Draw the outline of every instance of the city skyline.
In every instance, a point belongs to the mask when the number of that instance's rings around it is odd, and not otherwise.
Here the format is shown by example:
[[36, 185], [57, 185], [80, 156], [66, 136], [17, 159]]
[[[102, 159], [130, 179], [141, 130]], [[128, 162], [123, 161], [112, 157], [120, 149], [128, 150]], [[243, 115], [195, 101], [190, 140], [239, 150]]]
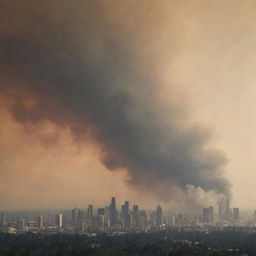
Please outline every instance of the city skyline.
[[55, 210], [55, 213], [45, 211], [45, 215], [36, 215], [41, 212], [26, 212], [28, 213], [14, 212], [1, 212], [0, 217], [0, 232], [11, 233], [24, 233], [28, 232], [39, 233], [68, 233], [91, 234], [104, 232], [111, 234], [114, 232], [153, 232], [159, 230], [177, 229], [181, 231], [191, 231], [195, 230], [199, 231], [216, 230], [224, 230], [228, 227], [238, 228], [239, 227], [255, 229], [256, 225], [256, 210], [252, 211], [250, 216], [241, 215], [239, 208], [230, 206], [229, 198], [222, 199], [217, 206], [210, 206], [206, 208], [202, 208], [200, 214], [195, 214], [171, 211], [164, 209], [158, 204], [155, 209], [147, 210], [143, 209], [139, 205], [135, 205], [127, 200], [118, 204], [116, 198], [112, 197], [108, 205], [96, 209], [92, 203], [82, 208], [77, 208], [62, 210]]

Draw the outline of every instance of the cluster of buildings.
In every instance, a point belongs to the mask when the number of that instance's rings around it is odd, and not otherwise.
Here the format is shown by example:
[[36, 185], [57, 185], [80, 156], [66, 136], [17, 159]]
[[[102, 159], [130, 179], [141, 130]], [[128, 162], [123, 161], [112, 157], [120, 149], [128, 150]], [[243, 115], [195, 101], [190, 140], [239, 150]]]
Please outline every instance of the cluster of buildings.
[[[29, 217], [11, 216], [6, 217], [3, 213], [0, 216], [0, 231], [12, 233], [29, 232], [39, 232], [54, 233], [58, 232], [77, 233], [112, 232], [148, 231], [167, 228], [171, 227], [176, 228], [201, 228], [210, 227], [241, 226], [239, 208], [235, 208], [231, 209], [229, 205], [229, 199], [225, 198], [219, 202], [218, 211], [215, 211], [213, 205], [207, 208], [203, 208], [200, 216], [185, 215], [168, 212], [163, 213], [162, 207], [159, 204], [154, 211], [147, 211], [142, 209], [137, 205], [130, 206], [129, 201], [125, 201], [119, 209], [117, 207], [116, 198], [112, 197], [109, 205], [103, 208], [94, 209], [94, 206], [90, 203], [86, 209], [73, 208], [71, 212], [66, 210], [61, 213], [52, 214]], [[256, 211], [254, 211], [253, 220], [246, 226], [256, 226]]]
[[[239, 208], [230, 208], [229, 199], [230, 198], [223, 198], [219, 203], [218, 212], [218, 216], [214, 215], [214, 208], [213, 206], [209, 206], [209, 208], [203, 208], [202, 217], [202, 222], [206, 224], [213, 224], [217, 222], [227, 226], [239, 226], [240, 224], [240, 217]], [[255, 217], [254, 218], [256, 224], [256, 210], [254, 213]]]
[[94, 205], [89, 204], [86, 210], [75, 208], [71, 210], [71, 213], [59, 213], [54, 216], [47, 216], [41, 215], [33, 218], [21, 217], [15, 217], [17, 218], [10, 217], [7, 219], [5, 214], [1, 214], [0, 219], [0, 231], [12, 233], [27, 232], [29, 231], [34, 232], [46, 232], [50, 233], [61, 232], [79, 232], [83, 233], [90, 232], [125, 231], [134, 230], [146, 230], [149, 228], [153, 228], [158, 229], [162, 227], [163, 223], [163, 215], [162, 208], [159, 204], [154, 211], [147, 212], [146, 210], [140, 209], [138, 205], [130, 206], [129, 201], [125, 201], [120, 210], [117, 207], [116, 202], [116, 198], [112, 197], [109, 205], [103, 208], [94, 209]]
[[109, 205], [103, 208], [99, 208], [95, 212], [92, 204], [88, 205], [87, 212], [77, 208], [72, 209], [71, 218], [71, 222], [72, 226], [83, 231], [91, 231], [96, 230], [100, 231], [111, 230], [121, 230], [142, 229], [146, 229], [149, 225], [153, 227], [160, 228], [163, 223], [163, 218], [162, 209], [160, 205], [157, 206], [155, 211], [152, 211], [149, 215], [147, 211], [140, 209], [138, 205], [134, 205], [130, 208], [129, 201], [125, 201], [121, 207], [121, 211], [118, 210], [116, 204], [116, 199], [117, 198], [113, 197]]

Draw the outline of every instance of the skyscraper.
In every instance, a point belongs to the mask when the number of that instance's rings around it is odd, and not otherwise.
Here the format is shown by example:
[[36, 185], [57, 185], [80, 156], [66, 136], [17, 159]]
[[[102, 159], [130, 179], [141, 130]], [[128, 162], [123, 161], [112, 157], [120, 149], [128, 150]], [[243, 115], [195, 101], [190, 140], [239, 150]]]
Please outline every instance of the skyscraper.
[[162, 225], [162, 208], [159, 204], [156, 209], [156, 226], [159, 227]]
[[103, 230], [105, 226], [104, 215], [97, 215], [96, 219], [97, 223], [97, 227], [99, 230]]
[[203, 223], [209, 223], [209, 208], [203, 208], [203, 216], [202, 217]]
[[131, 215], [130, 213], [126, 215], [124, 219], [124, 228], [127, 229], [131, 229], [133, 226], [133, 218], [132, 213]]
[[112, 197], [111, 202], [109, 209], [110, 226], [112, 228], [116, 228], [117, 222], [117, 215], [116, 202], [116, 198], [114, 197]]
[[72, 225], [74, 225], [74, 226], [78, 224], [78, 220], [79, 210], [76, 206], [76, 208], [72, 209], [71, 216], [72, 221]]
[[139, 211], [139, 207], [138, 205], [134, 205], [133, 208], [133, 216], [134, 228], [139, 228], [140, 224], [139, 222], [140, 220]]
[[80, 209], [78, 209], [77, 223], [81, 226], [81, 225], [85, 225], [86, 219], [85, 215], [85, 211], [84, 211]]
[[87, 215], [87, 225], [88, 227], [92, 227], [93, 225], [93, 206], [91, 203], [89, 206], [88, 204]]
[[97, 228], [100, 230], [104, 230], [105, 226], [105, 209], [103, 208], [99, 208], [97, 212], [96, 220]]
[[209, 209], [209, 222], [212, 223], [214, 222], [214, 210], [213, 206], [210, 206]]
[[5, 215], [2, 213], [1, 215], [0, 224], [1, 227], [7, 226], [5, 225], [7, 224]]
[[202, 219], [203, 223], [213, 223], [214, 217], [213, 206], [208, 207], [210, 208], [203, 208], [203, 212]]
[[126, 201], [125, 201], [123, 206], [122, 204], [122, 218], [124, 218], [128, 213], [129, 215], [129, 203], [130, 202]]
[[146, 227], [147, 225], [147, 215], [146, 211], [142, 210], [140, 212], [140, 226], [142, 227]]
[[225, 201], [226, 201], [225, 207], [226, 205], [225, 210], [225, 220], [229, 222], [230, 221], [230, 217], [231, 213], [230, 206], [229, 201], [230, 203], [228, 196]]
[[104, 224], [106, 229], [110, 228], [110, 219], [109, 215], [110, 209], [109, 211], [109, 206], [106, 206], [105, 209], [105, 223]]
[[45, 227], [45, 217], [43, 216], [39, 216], [38, 219], [38, 228], [40, 229], [44, 229]]
[[58, 228], [62, 228], [63, 226], [63, 216], [60, 212], [60, 214], [57, 214], [55, 219], [55, 223]]
[[222, 221], [228, 221], [229, 223], [230, 219], [230, 212], [229, 203], [229, 199], [228, 197], [224, 197], [219, 203], [219, 220]]

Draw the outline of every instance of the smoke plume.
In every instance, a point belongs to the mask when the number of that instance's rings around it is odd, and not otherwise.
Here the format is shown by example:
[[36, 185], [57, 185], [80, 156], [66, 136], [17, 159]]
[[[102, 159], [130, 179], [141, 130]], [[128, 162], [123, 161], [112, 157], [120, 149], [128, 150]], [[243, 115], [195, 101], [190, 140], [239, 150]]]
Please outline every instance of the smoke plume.
[[[185, 103], [175, 100], [176, 94], [170, 95], [171, 101], [167, 105], [159, 95], [161, 84], [161, 69], [167, 58], [170, 60], [176, 49], [175, 38], [177, 31], [172, 30], [172, 10], [166, 1], [92, 1], [50, 1], [42, 0], [36, 1], [15, 0], [0, 2], [0, 39], [1, 73], [0, 91], [3, 96], [15, 99], [15, 103], [10, 108], [16, 120], [25, 125], [44, 120], [48, 120], [58, 125], [70, 128], [76, 140], [80, 141], [89, 136], [102, 149], [102, 161], [109, 170], [124, 169], [128, 171], [131, 185], [168, 199], [178, 190], [186, 191], [188, 184], [210, 191], [226, 194], [229, 190], [229, 184], [223, 176], [226, 159], [223, 153], [208, 147], [210, 132], [198, 125], [194, 126], [186, 122], [187, 115]], [[172, 89], [177, 85], [169, 85]]]

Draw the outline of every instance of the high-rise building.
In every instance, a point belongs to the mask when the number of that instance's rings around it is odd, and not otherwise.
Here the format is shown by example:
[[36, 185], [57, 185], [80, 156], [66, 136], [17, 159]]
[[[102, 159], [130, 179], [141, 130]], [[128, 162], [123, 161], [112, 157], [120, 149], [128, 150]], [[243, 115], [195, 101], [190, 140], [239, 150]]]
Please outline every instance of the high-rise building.
[[203, 216], [202, 217], [203, 223], [209, 223], [209, 208], [203, 208]]
[[106, 226], [105, 223], [105, 209], [103, 208], [99, 208], [97, 212], [96, 221], [97, 228], [100, 230], [104, 230]]
[[3, 227], [7, 225], [7, 223], [5, 215], [2, 213], [1, 216], [0, 222], [0, 226]]
[[147, 225], [147, 215], [146, 211], [142, 210], [140, 212], [140, 218], [139, 223], [140, 221], [140, 226], [145, 228]]
[[58, 228], [62, 228], [63, 226], [63, 216], [60, 212], [60, 214], [57, 214], [55, 219], [55, 223]]
[[90, 229], [93, 225], [93, 206], [91, 203], [88, 207], [87, 212], [87, 225]]
[[239, 217], [239, 208], [233, 208], [233, 224], [236, 226], [240, 225], [239, 224], [239, 220], [240, 222]]
[[105, 216], [104, 214], [105, 218], [105, 221], [104, 226], [105, 224], [105, 229], [111, 228], [110, 227], [110, 219], [109, 215], [110, 209], [109, 211], [109, 206], [106, 206], [105, 209]]
[[226, 201], [225, 216], [225, 220], [229, 222], [230, 220], [231, 211], [230, 208], [229, 199], [227, 196]]
[[72, 208], [71, 217], [72, 225], [76, 226], [78, 224], [78, 220], [79, 210], [76, 206], [73, 210]]
[[112, 197], [111, 202], [109, 209], [109, 213], [110, 225], [111, 228], [116, 228], [117, 222], [117, 215], [116, 202], [116, 198], [114, 197]]
[[113, 207], [111, 208], [116, 209], [116, 199], [117, 198], [113, 197], [111, 199], [110, 207]]
[[133, 208], [133, 227], [135, 228], [139, 228], [140, 224], [139, 208], [139, 207], [138, 205], [134, 205]]
[[79, 208], [78, 215], [77, 219], [78, 217], [77, 221], [80, 227], [82, 226], [80, 225], [85, 225], [86, 220], [86, 216], [85, 211], [84, 211], [80, 209]]
[[96, 219], [97, 223], [97, 228], [100, 230], [104, 230], [105, 224], [105, 222], [104, 215], [97, 215]]
[[126, 201], [125, 201], [123, 206], [122, 204], [122, 218], [125, 218], [126, 215], [129, 214], [129, 203], [130, 202]]
[[156, 226], [159, 227], [161, 226], [163, 222], [162, 217], [162, 208], [159, 204], [156, 209]]
[[39, 216], [38, 219], [38, 228], [40, 229], [44, 229], [45, 227], [45, 217], [43, 216]]
[[229, 222], [230, 220], [230, 214], [229, 199], [228, 197], [224, 197], [219, 203], [219, 220], [221, 221], [225, 221]]
[[121, 217], [123, 220], [125, 216], [125, 212], [124, 214], [125, 211], [124, 208], [125, 210], [125, 205], [122, 205], [121, 208]]
[[170, 225], [172, 226], [176, 226], [176, 216], [174, 215], [172, 216], [170, 216]]
[[124, 218], [124, 228], [127, 229], [131, 229], [133, 226], [133, 218], [132, 214], [127, 214]]

